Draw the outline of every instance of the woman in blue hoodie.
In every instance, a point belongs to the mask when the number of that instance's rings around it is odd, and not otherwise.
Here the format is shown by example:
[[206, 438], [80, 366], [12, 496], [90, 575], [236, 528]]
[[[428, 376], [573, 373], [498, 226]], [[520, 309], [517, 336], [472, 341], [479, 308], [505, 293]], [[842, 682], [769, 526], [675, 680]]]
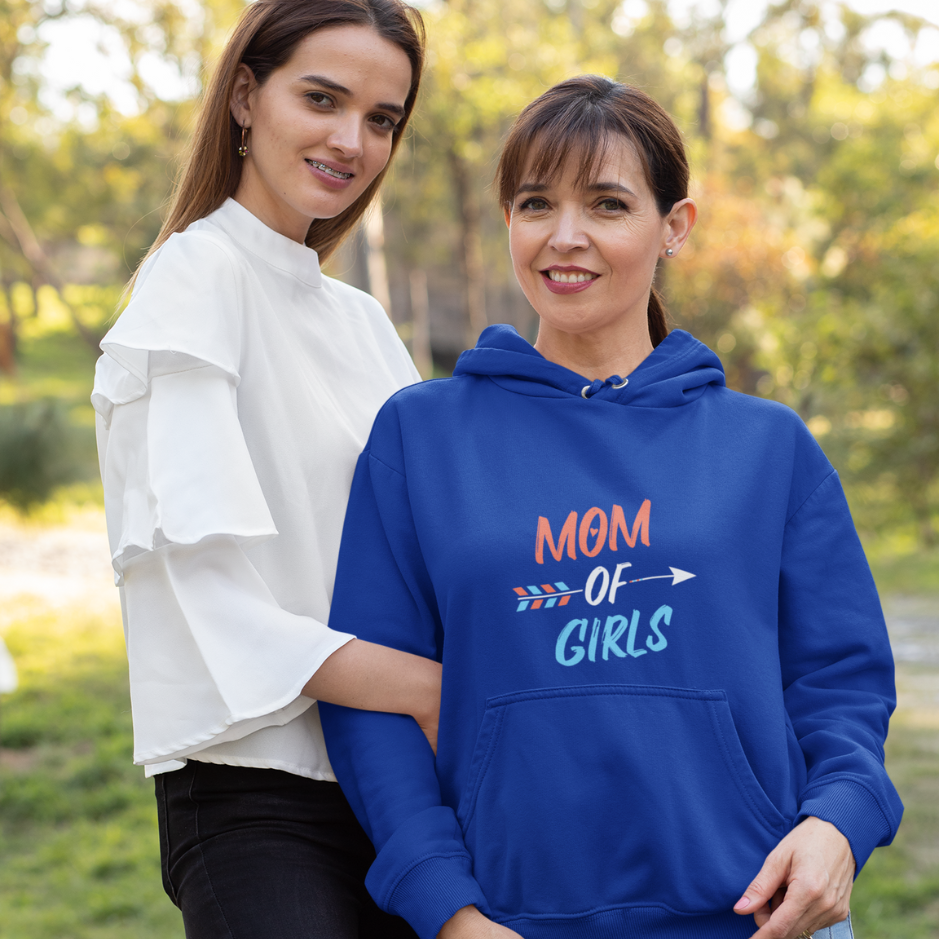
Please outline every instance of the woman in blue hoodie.
[[759, 939], [851, 935], [848, 907], [852, 879], [875, 847], [892, 841], [903, 807], [884, 770], [882, 749], [895, 701], [892, 660], [879, 601], [836, 474], [798, 416], [779, 404], [728, 391], [718, 357], [684, 331], [669, 332], [653, 280], [658, 261], [676, 258], [696, 221], [681, 138], [667, 114], [644, 93], [589, 75], [559, 84], [525, 109], [510, 134], [498, 173], [516, 277], [541, 320], [534, 348], [508, 326], [490, 327], [460, 359], [452, 379], [406, 388], [384, 405], [357, 466], [343, 536], [331, 616], [360, 624], [363, 638], [442, 661], [444, 674], [437, 755], [411, 717], [320, 706], [330, 757], [343, 788], [379, 852], [366, 883], [380, 907], [407, 918], [422, 938], [723, 939], [755, 935]]

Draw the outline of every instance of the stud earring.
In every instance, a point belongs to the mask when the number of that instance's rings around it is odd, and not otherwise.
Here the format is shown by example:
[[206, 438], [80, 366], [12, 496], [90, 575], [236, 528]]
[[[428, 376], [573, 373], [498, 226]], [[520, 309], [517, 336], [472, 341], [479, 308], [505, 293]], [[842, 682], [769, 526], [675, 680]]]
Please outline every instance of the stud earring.
[[666, 255], [669, 257], [673, 257], [675, 252], [672, 248], [668, 248], [667, 250], [666, 248]]
[[243, 158], [247, 155], [248, 151], [246, 143], [248, 130], [247, 125], [243, 125], [242, 128], [241, 143], [238, 149], [239, 156]]

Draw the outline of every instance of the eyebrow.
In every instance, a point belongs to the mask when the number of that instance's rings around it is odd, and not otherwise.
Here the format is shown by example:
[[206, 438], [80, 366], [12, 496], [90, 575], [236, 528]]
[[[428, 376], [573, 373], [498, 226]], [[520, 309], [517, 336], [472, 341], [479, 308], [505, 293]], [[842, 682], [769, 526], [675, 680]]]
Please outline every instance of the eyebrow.
[[[588, 192], [618, 192], [634, 196], [636, 195], [631, 189], [619, 183], [599, 181], [588, 185], [583, 188]], [[526, 193], [537, 193], [542, 192], [549, 188], [549, 183], [525, 182], [519, 186], [516, 195], [520, 195]]]
[[[328, 90], [341, 95], [351, 96], [352, 92], [344, 86], [324, 76], [316, 75], [305, 75], [298, 80], [311, 84], [318, 85]], [[404, 107], [398, 104], [383, 102], [378, 102], [375, 107], [381, 110], [387, 111], [399, 116], [403, 116], [405, 112]]]

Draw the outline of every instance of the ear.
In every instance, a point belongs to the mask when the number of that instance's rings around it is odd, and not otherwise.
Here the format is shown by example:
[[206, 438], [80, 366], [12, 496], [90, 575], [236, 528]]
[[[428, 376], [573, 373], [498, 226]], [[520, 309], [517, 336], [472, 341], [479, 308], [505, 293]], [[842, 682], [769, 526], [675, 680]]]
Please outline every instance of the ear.
[[[663, 231], [663, 241], [660, 251], [660, 257], [675, 257], [685, 243], [695, 224], [697, 217], [697, 207], [693, 199], [687, 198], [676, 203], [664, 220]], [[673, 253], [672, 255], [665, 254], [670, 248]]]
[[511, 213], [509, 209], [503, 206], [503, 214], [506, 226], [510, 228], [511, 222]]
[[241, 62], [236, 72], [230, 103], [231, 113], [238, 124], [243, 127], [251, 127], [251, 96], [258, 86], [253, 73], [247, 65]]

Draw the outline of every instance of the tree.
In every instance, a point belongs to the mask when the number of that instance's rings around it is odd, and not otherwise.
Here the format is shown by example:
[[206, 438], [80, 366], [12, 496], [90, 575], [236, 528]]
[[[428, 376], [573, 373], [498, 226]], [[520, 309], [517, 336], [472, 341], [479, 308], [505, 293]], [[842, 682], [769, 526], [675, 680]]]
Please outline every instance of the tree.
[[[191, 12], [180, 0], [162, 0], [134, 6], [88, 5], [73, 8], [67, 1], [0, 0], [0, 285], [7, 318], [0, 325], [0, 368], [12, 369], [16, 342], [16, 314], [8, 293], [13, 282], [25, 281], [34, 289], [51, 285], [70, 314], [78, 334], [93, 347], [100, 337], [99, 323], [89, 320], [66, 282], [75, 278], [76, 253], [84, 247], [113, 257], [107, 277], [124, 281], [156, 234], [160, 219], [154, 209], [163, 203], [172, 180], [174, 161], [187, 136], [192, 103], [167, 103], [142, 79], [141, 68], [147, 54], [157, 53], [183, 70], [212, 53], [221, 33], [242, 6], [238, 0], [214, 0], [198, 10], [195, 24]], [[130, 81], [137, 93], [139, 114], [128, 117], [117, 112], [106, 96], [91, 97], [78, 84], [67, 95], [84, 120], [63, 123], [42, 105], [38, 59], [46, 48], [40, 36], [45, 23], [90, 16], [119, 36], [133, 66]]]

